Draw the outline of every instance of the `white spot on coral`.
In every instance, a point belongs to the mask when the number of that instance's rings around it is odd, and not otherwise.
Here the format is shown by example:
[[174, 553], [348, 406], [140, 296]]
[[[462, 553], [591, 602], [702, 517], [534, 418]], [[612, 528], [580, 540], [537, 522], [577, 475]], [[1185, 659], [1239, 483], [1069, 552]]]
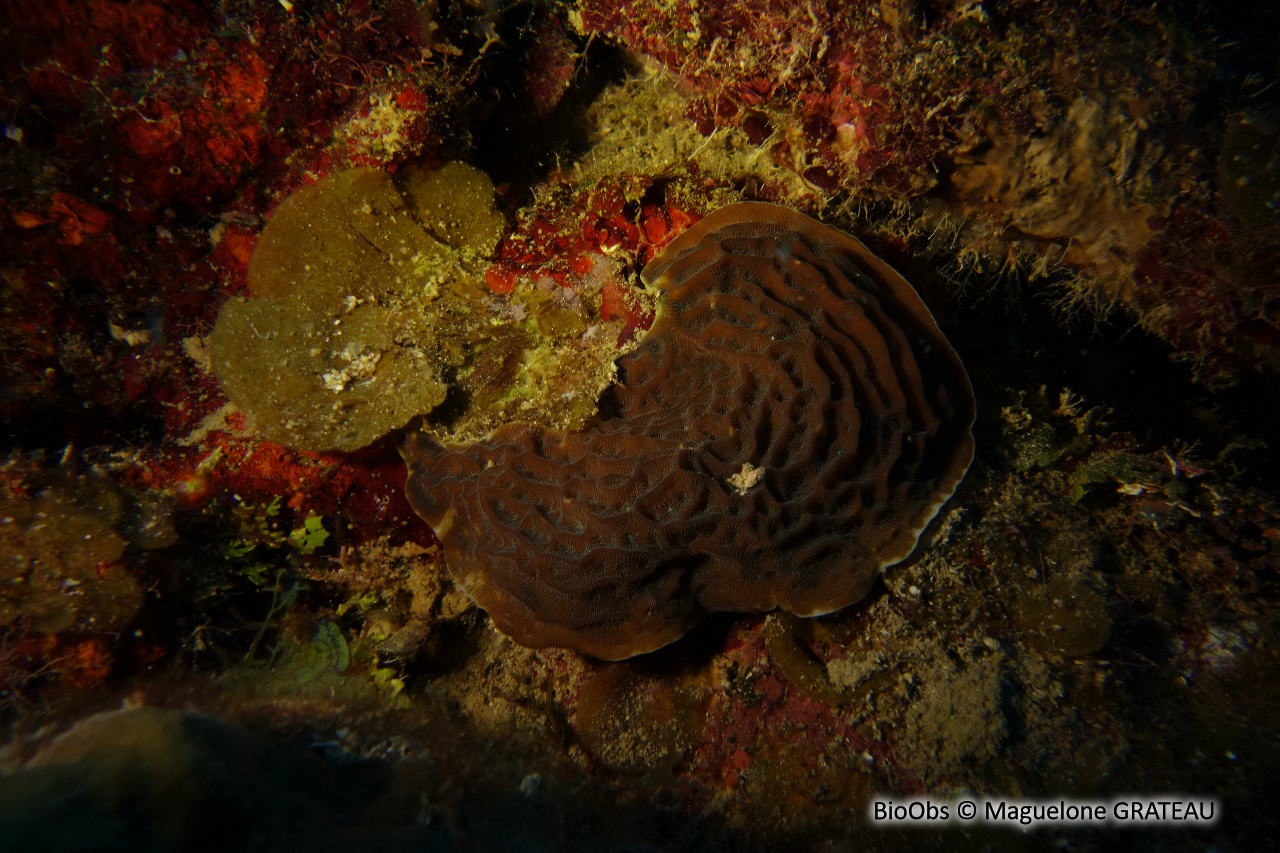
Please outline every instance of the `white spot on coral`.
[[754, 466], [750, 463], [743, 463], [742, 470], [728, 478], [727, 482], [733, 487], [737, 494], [744, 495], [761, 480], [765, 472], [764, 468]]

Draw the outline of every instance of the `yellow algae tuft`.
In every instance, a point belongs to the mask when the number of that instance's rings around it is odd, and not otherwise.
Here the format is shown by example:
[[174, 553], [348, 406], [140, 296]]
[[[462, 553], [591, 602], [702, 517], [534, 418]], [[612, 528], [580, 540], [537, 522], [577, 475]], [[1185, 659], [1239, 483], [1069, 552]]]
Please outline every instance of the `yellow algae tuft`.
[[365, 103], [342, 125], [335, 130], [333, 150], [340, 155], [344, 153], [352, 157], [374, 158], [383, 162], [421, 153], [428, 135], [427, 130], [429, 126], [426, 115], [421, 109], [407, 108], [399, 103], [395, 92], [385, 91], [371, 94]]

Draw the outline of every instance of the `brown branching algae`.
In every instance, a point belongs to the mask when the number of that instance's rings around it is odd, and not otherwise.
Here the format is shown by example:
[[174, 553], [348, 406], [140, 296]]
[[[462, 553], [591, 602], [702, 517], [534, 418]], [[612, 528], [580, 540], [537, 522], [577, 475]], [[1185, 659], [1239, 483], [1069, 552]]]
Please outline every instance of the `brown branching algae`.
[[403, 440], [409, 501], [440, 537], [449, 570], [504, 631], [526, 646], [568, 646], [610, 660], [647, 652], [678, 639], [708, 612], [783, 610], [806, 616], [831, 612], [863, 598], [882, 568], [907, 558], [923, 529], [955, 489], [973, 457], [974, 400], [964, 368], [912, 286], [855, 238], [785, 208], [759, 202], [724, 206], [673, 241], [641, 274], [645, 283], [663, 296], [655, 325], [636, 351], [619, 358], [613, 400], [587, 428], [573, 433], [513, 422], [470, 446], [447, 447], [420, 432]]

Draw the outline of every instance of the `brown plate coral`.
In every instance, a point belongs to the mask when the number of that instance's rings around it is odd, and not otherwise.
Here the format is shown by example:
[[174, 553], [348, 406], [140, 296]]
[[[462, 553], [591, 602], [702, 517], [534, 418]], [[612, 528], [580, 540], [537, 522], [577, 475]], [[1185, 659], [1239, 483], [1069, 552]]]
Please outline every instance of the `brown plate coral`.
[[439, 535], [451, 573], [506, 633], [525, 646], [566, 646], [610, 660], [651, 651], [679, 638], [710, 611], [752, 612], [779, 608], [805, 616], [832, 612], [864, 597], [881, 569], [909, 556], [921, 532], [958, 485], [973, 456], [974, 397], [964, 368], [912, 286], [855, 238], [785, 208], [758, 202], [721, 207], [675, 240], [643, 270], [642, 280], [662, 294], [657, 320], [641, 346], [618, 361], [618, 381], [597, 418], [582, 431], [563, 432], [522, 424], [505, 425], [480, 444], [446, 448], [424, 433], [409, 433], [402, 442], [409, 501]]

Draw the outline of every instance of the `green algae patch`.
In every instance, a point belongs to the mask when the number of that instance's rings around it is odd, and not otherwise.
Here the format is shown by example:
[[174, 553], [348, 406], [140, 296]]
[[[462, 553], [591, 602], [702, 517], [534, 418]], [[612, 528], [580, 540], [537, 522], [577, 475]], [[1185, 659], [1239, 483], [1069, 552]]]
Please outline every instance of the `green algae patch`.
[[405, 202], [388, 174], [372, 169], [354, 169], [338, 173], [321, 182], [301, 189], [282, 201], [261, 234], [249, 264], [249, 293], [255, 297], [275, 297], [301, 290], [314, 302], [343, 306], [350, 289], [358, 285], [368, 295], [391, 295], [403, 289], [407, 272], [426, 258], [442, 258], [447, 250], [426, 232], [408, 212]]
[[[249, 267], [249, 298], [232, 300], [225, 305], [209, 341], [213, 367], [229, 399], [249, 415], [257, 428], [273, 441], [306, 450], [356, 450], [438, 406], [448, 393], [444, 372], [461, 364], [480, 322], [474, 305], [481, 291], [474, 283], [476, 272], [465, 259], [491, 252], [501, 227], [489, 214], [494, 214], [491, 184], [472, 178], [465, 187], [443, 184], [437, 189], [449, 191], [450, 221], [482, 222], [485, 227], [457, 228], [458, 247], [435, 238], [412, 213], [390, 176], [377, 170], [355, 168], [299, 191], [283, 201], [260, 237]], [[415, 205], [430, 206], [432, 193], [422, 189], [415, 195]]]
[[225, 306], [211, 339], [215, 370], [229, 399], [251, 416], [255, 425], [272, 441], [307, 450], [356, 450], [441, 403], [447, 390], [441, 374], [442, 363], [418, 342], [430, 342], [433, 330], [429, 319], [417, 313], [401, 313], [372, 301], [349, 311], [322, 308], [298, 293], [278, 299], [233, 301]]
[[441, 241], [455, 248], [469, 250], [486, 257], [492, 255], [506, 228], [506, 220], [493, 204], [494, 185], [483, 171], [459, 162], [451, 162], [434, 171], [416, 167], [406, 170], [402, 183], [405, 195], [419, 221]]
[[283, 700], [330, 702], [357, 708], [406, 708], [410, 702], [404, 694], [404, 683], [392, 668], [384, 666], [378, 654], [370, 644], [362, 640], [348, 642], [340, 628], [333, 622], [321, 621], [310, 640], [298, 637], [290, 630], [286, 630], [268, 663], [248, 660], [222, 674], [221, 683], [227, 689], [259, 701]]
[[494, 187], [484, 172], [453, 162], [436, 171], [408, 168], [397, 179], [370, 168], [340, 172], [285, 199], [261, 234], [249, 267], [249, 297], [230, 300], [223, 308], [209, 340], [212, 367], [228, 398], [271, 441], [307, 451], [356, 451], [423, 414], [441, 441], [455, 443], [479, 440], [514, 420], [573, 431], [594, 415], [600, 394], [614, 380], [616, 358], [638, 345], [638, 338], [619, 345], [625, 324], [618, 318], [604, 319], [602, 288], [624, 286], [624, 267], [603, 255], [589, 256], [590, 270], [563, 284], [545, 276], [520, 279], [509, 293], [495, 294], [484, 285], [483, 274], [507, 224], [494, 205]]

